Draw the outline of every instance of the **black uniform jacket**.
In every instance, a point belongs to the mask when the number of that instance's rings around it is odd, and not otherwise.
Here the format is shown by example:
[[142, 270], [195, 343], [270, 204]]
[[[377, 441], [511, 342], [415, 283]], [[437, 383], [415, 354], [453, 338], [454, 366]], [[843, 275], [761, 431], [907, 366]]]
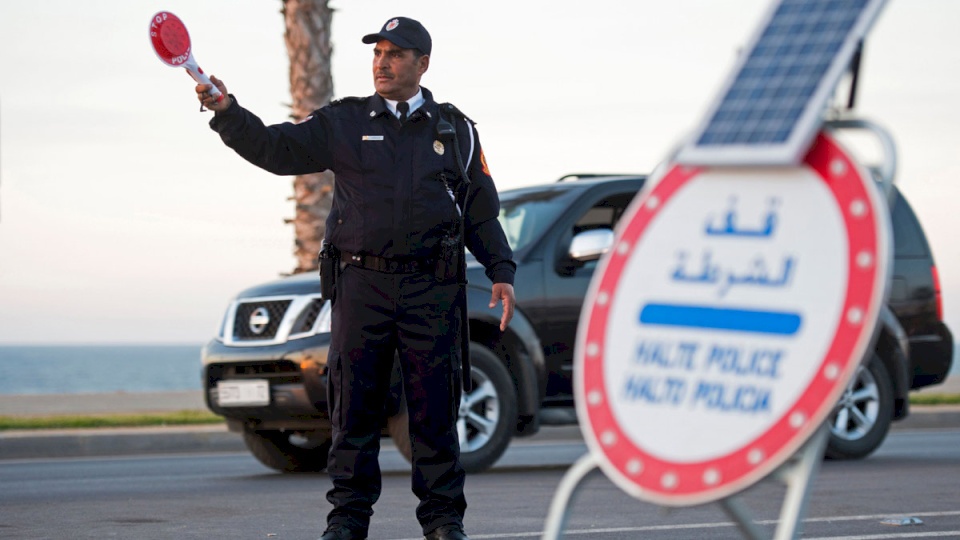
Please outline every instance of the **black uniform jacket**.
[[[209, 123], [227, 145], [253, 164], [277, 175], [299, 175], [331, 170], [335, 173], [335, 190], [331, 212], [327, 220], [325, 239], [341, 250], [390, 258], [428, 259], [437, 256], [441, 239], [456, 234], [460, 212], [447, 187], [455, 190], [461, 176], [451, 142], [438, 139], [439, 105], [424, 87], [424, 102], [402, 126], [379, 95], [362, 98], [343, 98], [316, 111], [303, 122], [265, 126], [258, 117], [240, 106], [235, 98], [229, 109], [216, 115]], [[449, 116], [455, 124], [464, 165], [469, 160], [469, 184], [465, 199], [465, 243], [494, 283], [513, 283], [516, 265], [498, 219], [499, 199], [483, 155], [476, 130], [461, 113]]]

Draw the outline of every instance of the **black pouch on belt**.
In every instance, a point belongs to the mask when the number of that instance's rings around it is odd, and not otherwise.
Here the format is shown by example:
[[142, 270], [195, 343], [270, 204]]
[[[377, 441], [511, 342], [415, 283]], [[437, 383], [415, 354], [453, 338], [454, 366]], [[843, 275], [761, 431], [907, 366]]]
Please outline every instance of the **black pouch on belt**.
[[448, 237], [441, 240], [436, 269], [436, 278], [440, 281], [449, 281], [454, 279], [458, 276], [459, 264], [461, 263], [462, 251], [460, 247], [459, 239], [455, 237]]
[[323, 243], [318, 259], [318, 263], [321, 282], [321, 299], [328, 300], [332, 303], [335, 299], [335, 288], [337, 276], [339, 272], [340, 252], [332, 245], [327, 243]]

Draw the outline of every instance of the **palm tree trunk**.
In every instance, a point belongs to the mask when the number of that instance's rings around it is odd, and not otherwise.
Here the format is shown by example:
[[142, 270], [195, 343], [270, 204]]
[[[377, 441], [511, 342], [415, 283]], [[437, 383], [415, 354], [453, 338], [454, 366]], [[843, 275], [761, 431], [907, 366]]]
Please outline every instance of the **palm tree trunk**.
[[[328, 6], [328, 0], [283, 0], [282, 12], [285, 19], [285, 41], [289, 57], [289, 74], [291, 98], [291, 118], [295, 121], [302, 121], [315, 110], [329, 103], [333, 93], [331, 66], [332, 48], [330, 38], [333, 9]], [[325, 230], [325, 221], [330, 210], [333, 193], [334, 177], [333, 172], [327, 172], [297, 176], [294, 180], [291, 200], [295, 201], [295, 217], [284, 221], [294, 226], [296, 267], [292, 273], [312, 271], [317, 268], [317, 257]]]

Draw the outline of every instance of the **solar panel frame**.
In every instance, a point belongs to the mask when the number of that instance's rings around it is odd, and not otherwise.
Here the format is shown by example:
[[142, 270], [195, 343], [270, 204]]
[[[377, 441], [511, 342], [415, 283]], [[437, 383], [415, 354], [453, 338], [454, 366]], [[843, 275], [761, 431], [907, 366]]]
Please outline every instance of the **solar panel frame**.
[[[682, 164], [718, 166], [767, 165], [791, 165], [800, 163], [820, 127], [828, 101], [848, 67], [861, 41], [876, 19], [886, 0], [778, 0], [770, 6], [698, 126], [680, 147], [674, 160]], [[819, 14], [845, 7], [850, 28], [843, 34], [842, 21], [830, 20], [831, 25], [806, 27], [812, 23], [803, 11], [810, 7], [820, 8]], [[788, 79], [805, 83], [802, 89], [772, 85]], [[793, 100], [789, 109], [783, 109], [785, 97]], [[771, 92], [795, 92], [791, 95], [767, 95]], [[774, 121], [780, 122], [778, 129], [769, 130]], [[772, 118], [771, 115], [780, 115], [787, 118]], [[724, 131], [723, 126], [737, 126]], [[787, 47], [782, 52], [774, 47]], [[777, 33], [781, 28], [790, 32]], [[762, 86], [750, 86], [758, 81]], [[774, 60], [764, 64], [760, 60]]]

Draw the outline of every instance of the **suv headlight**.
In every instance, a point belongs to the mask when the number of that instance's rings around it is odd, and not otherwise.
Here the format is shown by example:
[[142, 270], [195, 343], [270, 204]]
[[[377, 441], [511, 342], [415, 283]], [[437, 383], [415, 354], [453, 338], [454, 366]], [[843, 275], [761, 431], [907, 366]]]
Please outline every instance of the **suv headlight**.
[[329, 301], [324, 301], [321, 311], [318, 315], [314, 333], [330, 333], [331, 331], [332, 308]]

